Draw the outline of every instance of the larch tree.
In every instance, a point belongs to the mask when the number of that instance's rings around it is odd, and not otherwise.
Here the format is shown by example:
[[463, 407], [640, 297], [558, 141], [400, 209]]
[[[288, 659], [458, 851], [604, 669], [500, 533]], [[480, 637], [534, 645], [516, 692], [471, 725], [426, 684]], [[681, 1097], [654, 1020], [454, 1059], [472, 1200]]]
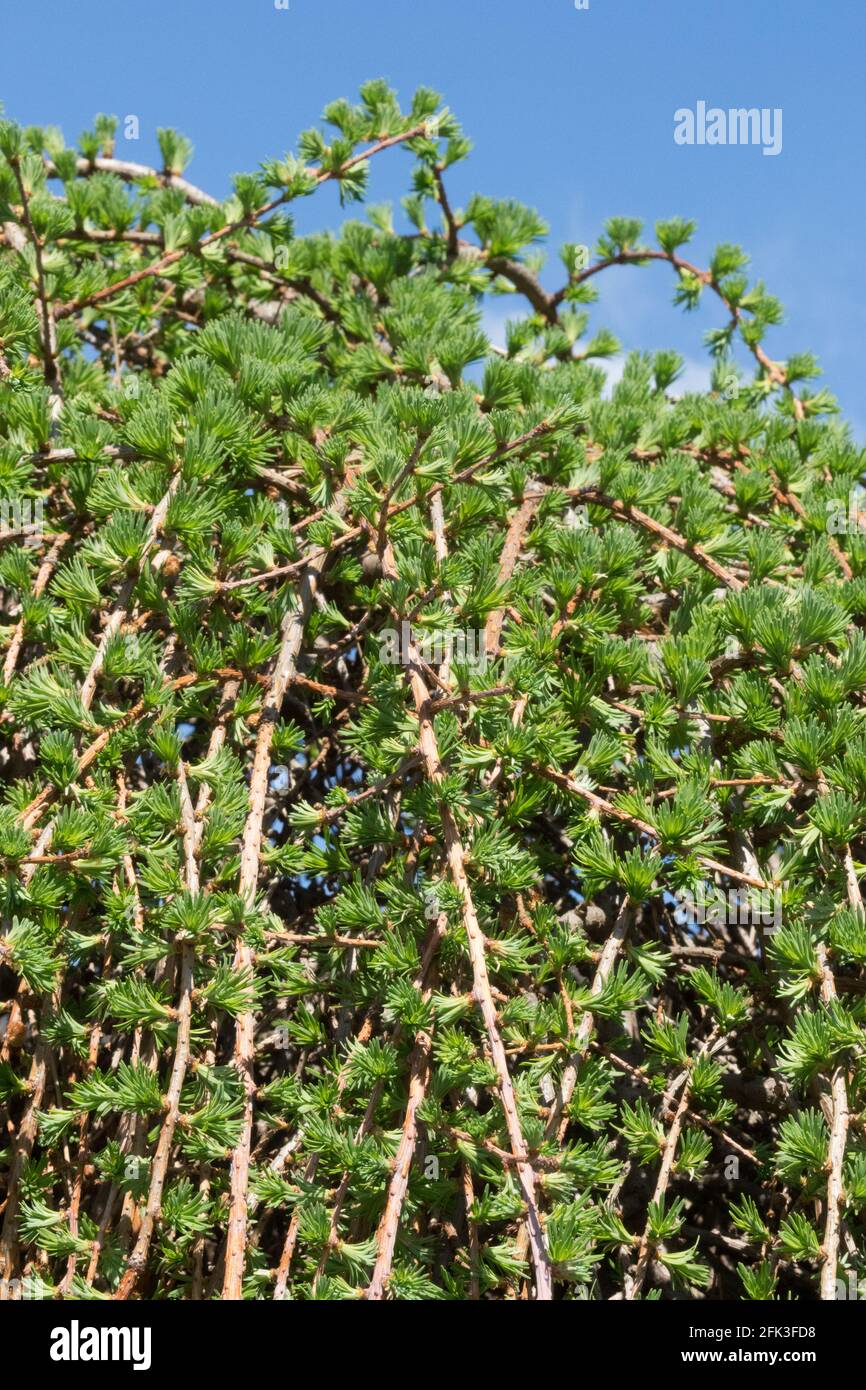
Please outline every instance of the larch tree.
[[[220, 202], [188, 181], [189, 141], [162, 129], [160, 169], [117, 158], [114, 120], [101, 116], [73, 149], [55, 129], [0, 125], [0, 597], [2, 608], [0, 1027], [0, 1299], [831, 1299], [864, 1273], [864, 916], [860, 883], [866, 831], [866, 544], [856, 500], [865, 464], [808, 354], [776, 362], [763, 345], [782, 310], [728, 243], [703, 267], [685, 257], [694, 224], [610, 219], [594, 247], [563, 246], [558, 291], [541, 283], [542, 217], [517, 202], [450, 198], [451, 171], [470, 145], [437, 94], [421, 89], [405, 111], [383, 81], [372, 81], [299, 138], [297, 153], [265, 161]], [[632, 351], [613, 389], [602, 362], [621, 352], [611, 333], [588, 328], [597, 275], [669, 272], [677, 305], [718, 304], [710, 390], [681, 394], [677, 353]], [[401, 212], [374, 205], [333, 232], [296, 236], [289, 205], [336, 182], [343, 204], [362, 203], [373, 159], [412, 165]], [[499, 344], [485, 333], [484, 306], [507, 293], [513, 314]]]

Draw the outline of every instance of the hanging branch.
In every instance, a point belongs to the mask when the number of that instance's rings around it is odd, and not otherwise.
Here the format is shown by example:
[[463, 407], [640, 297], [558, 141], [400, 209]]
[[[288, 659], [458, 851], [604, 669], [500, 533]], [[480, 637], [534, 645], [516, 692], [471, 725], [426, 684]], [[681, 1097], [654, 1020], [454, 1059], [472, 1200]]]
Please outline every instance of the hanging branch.
[[34, 226], [30, 209], [30, 200], [22, 172], [20, 155], [11, 155], [8, 161], [14, 175], [22, 205], [22, 216], [33, 251], [36, 270], [39, 317], [45, 381], [52, 391], [59, 393], [61, 384], [55, 317], [49, 298], [42, 242]]
[[[450, 805], [439, 799], [438, 806], [450, 876], [462, 900], [462, 916], [473, 972], [473, 998], [482, 1013], [513, 1155], [517, 1161], [517, 1175], [527, 1207], [527, 1224], [535, 1271], [536, 1297], [541, 1300], [552, 1299], [552, 1275], [536, 1198], [535, 1179], [521, 1127], [510, 1074], [498, 1024], [488, 976], [483, 934], [479, 925], [465, 868], [465, 853]], [[406, 672], [418, 722], [418, 740], [429, 780], [435, 786], [443, 781], [444, 773], [433, 725], [433, 713], [430, 694], [422, 676], [416, 647], [410, 643]], [[387, 544], [383, 553], [383, 572], [388, 579], [399, 580], [393, 549]], [[416, 1091], [422, 1082], [416, 1077]]]
[[[271, 746], [284, 695], [294, 675], [302, 644], [304, 632], [327, 556], [327, 551], [317, 549], [310, 554], [300, 581], [296, 603], [287, 613], [282, 625], [280, 648], [259, 722], [249, 787], [249, 807], [243, 833], [238, 894], [252, 906], [257, 892]], [[245, 1009], [237, 1018], [234, 1057], [234, 1062], [244, 1084], [244, 1108], [240, 1136], [232, 1156], [230, 1179], [230, 1207], [222, 1298], [241, 1299], [246, 1244], [247, 1198], [253, 1109], [256, 1087], [253, 1071], [255, 1055], [253, 1014]], [[233, 968], [240, 977], [252, 971], [253, 953], [244, 937], [239, 937]]]
[[[674, 1081], [664, 1096], [664, 1103], [668, 1105], [680, 1089], [680, 1098], [662, 1147], [660, 1166], [650, 1205], [658, 1207], [663, 1201], [672, 1175], [677, 1146], [683, 1122], [688, 1111], [693, 1073], [692, 1067]], [[648, 1272], [653, 1249], [649, 1225], [639, 1240], [637, 1262], [632, 1276], [627, 1279], [624, 1296], [629, 1302], [639, 1298]], [[708, 1057], [726, 1042], [726, 1037], [718, 1041], [715, 1030], [700, 1051], [699, 1056]]]
[[[180, 1112], [181, 1094], [189, 1063], [194, 975], [194, 950], [191, 941], [183, 940], [179, 955], [179, 995], [176, 1015], [177, 1033], [173, 1065], [165, 1100], [165, 1112], [153, 1161], [147, 1201], [136, 1242], [114, 1296], [119, 1301], [131, 1297], [146, 1266], [153, 1231], [160, 1214], [164, 1189], [175, 1131]], [[179, 761], [177, 769], [185, 866], [186, 888], [191, 895], [198, 895], [200, 888], [196, 849], [196, 822], [183, 764]]]

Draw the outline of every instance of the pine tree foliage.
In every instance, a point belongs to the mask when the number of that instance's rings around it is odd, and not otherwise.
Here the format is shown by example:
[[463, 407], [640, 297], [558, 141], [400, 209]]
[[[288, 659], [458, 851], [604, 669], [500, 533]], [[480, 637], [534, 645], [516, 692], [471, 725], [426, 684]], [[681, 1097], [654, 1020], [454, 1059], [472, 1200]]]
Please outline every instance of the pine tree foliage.
[[[357, 104], [335, 101], [291, 153], [238, 177], [222, 203], [188, 182], [189, 141], [160, 131], [161, 169], [119, 160], [107, 116], [70, 148], [56, 129], [0, 125], [0, 580], [3, 616], [0, 985], [0, 1295], [38, 1281], [44, 1297], [198, 1299], [827, 1298], [866, 1273], [863, 846], [866, 833], [866, 536], [828, 524], [857, 489], [865, 465], [807, 353], [775, 362], [763, 344], [782, 309], [728, 243], [702, 268], [686, 258], [694, 224], [611, 218], [591, 251], [565, 245], [559, 292], [541, 285], [543, 219], [512, 200], [449, 201], [450, 170], [470, 149], [456, 118], [426, 89], [404, 110], [384, 82], [367, 83]], [[632, 353], [611, 393], [601, 364], [620, 344], [589, 321], [598, 273], [673, 272], [676, 305], [717, 304], [712, 390], [682, 395], [675, 352]], [[338, 234], [294, 235], [289, 206], [333, 182], [350, 210]], [[371, 159], [403, 160], [411, 185], [401, 208], [363, 207]], [[484, 304], [507, 293], [513, 309], [501, 344], [484, 332]]]

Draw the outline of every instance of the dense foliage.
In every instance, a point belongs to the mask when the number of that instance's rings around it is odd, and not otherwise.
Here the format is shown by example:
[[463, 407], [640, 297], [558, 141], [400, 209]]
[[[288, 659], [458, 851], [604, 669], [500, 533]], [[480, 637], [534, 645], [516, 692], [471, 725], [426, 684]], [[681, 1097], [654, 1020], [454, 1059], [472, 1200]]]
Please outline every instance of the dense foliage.
[[[73, 150], [55, 130], [0, 125], [0, 580], [3, 602], [0, 996], [0, 1296], [98, 1298], [833, 1298], [862, 1273], [865, 1184], [863, 1039], [866, 927], [859, 884], [866, 817], [866, 539], [849, 504], [865, 464], [806, 356], [775, 363], [761, 345], [781, 306], [745, 275], [741, 250], [721, 244], [705, 271], [682, 257], [694, 225], [610, 220], [592, 252], [566, 245], [559, 293], [538, 280], [544, 222], [529, 208], [476, 196], [461, 210], [448, 201], [449, 170], [470, 148], [453, 117], [425, 90], [406, 111], [375, 81], [301, 137], [297, 155], [267, 161], [220, 204], [184, 179], [189, 142], [162, 130], [160, 171], [114, 157], [115, 122], [101, 116]], [[678, 304], [718, 303], [713, 390], [678, 396], [676, 353], [632, 354], [611, 393], [597, 360], [620, 352], [610, 333], [586, 334], [599, 271], [659, 261], [672, 270]], [[295, 237], [287, 205], [335, 181], [345, 202], [363, 199], [371, 156], [412, 160], [412, 188], [396, 227], [385, 205], [329, 234]], [[481, 327], [487, 296], [509, 293], [515, 306], [501, 345]]]

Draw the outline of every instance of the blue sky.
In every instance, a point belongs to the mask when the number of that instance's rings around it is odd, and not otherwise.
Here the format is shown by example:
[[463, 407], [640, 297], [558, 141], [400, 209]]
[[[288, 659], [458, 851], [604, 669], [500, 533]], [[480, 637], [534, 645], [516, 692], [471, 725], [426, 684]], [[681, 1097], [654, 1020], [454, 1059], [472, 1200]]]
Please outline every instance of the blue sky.
[[[417, 84], [435, 86], [462, 121], [476, 148], [452, 178], [451, 200], [458, 205], [473, 191], [518, 198], [539, 208], [551, 226], [551, 253], [543, 278], [552, 286], [562, 279], [554, 249], [564, 239], [592, 244], [606, 216], [621, 213], [652, 222], [678, 213], [700, 224], [691, 252], [703, 264], [717, 241], [737, 241], [751, 254], [753, 270], [786, 305], [786, 322], [766, 342], [771, 355], [813, 350], [859, 441], [866, 439], [863, 344], [866, 298], [861, 249], [866, 203], [862, 153], [866, 144], [862, 67], [866, 44], [866, 6], [862, 0], [696, 0], [590, 0], [589, 10], [576, 10], [574, 0], [438, 0], [434, 6], [396, 0], [291, 0], [289, 10], [276, 10], [273, 0], [74, 0], [40, 0], [38, 6], [0, 0], [0, 94], [8, 113], [24, 123], [58, 123], [72, 141], [99, 110], [140, 117], [141, 139], [118, 144], [118, 154], [147, 161], [155, 158], [155, 127], [172, 124], [191, 137], [197, 150], [189, 175], [216, 195], [226, 193], [231, 174], [293, 147], [296, 135], [337, 95], [355, 96], [363, 79], [384, 75], [407, 99]], [[674, 347], [687, 358], [687, 384], [700, 385], [706, 371], [702, 332], [723, 319], [716, 305], [687, 317], [671, 306], [671, 275], [664, 266], [611, 270], [596, 281], [602, 294], [592, 324], [611, 327], [630, 348]], [[781, 107], [784, 145], [776, 158], [752, 146], [678, 146], [673, 139], [674, 111], [702, 100], [715, 107]], [[404, 193], [410, 158], [400, 150], [377, 161], [370, 191], [376, 202]], [[336, 224], [340, 214], [334, 190], [327, 189], [300, 209], [299, 229]], [[497, 304], [486, 320], [494, 339], [508, 312]]]

